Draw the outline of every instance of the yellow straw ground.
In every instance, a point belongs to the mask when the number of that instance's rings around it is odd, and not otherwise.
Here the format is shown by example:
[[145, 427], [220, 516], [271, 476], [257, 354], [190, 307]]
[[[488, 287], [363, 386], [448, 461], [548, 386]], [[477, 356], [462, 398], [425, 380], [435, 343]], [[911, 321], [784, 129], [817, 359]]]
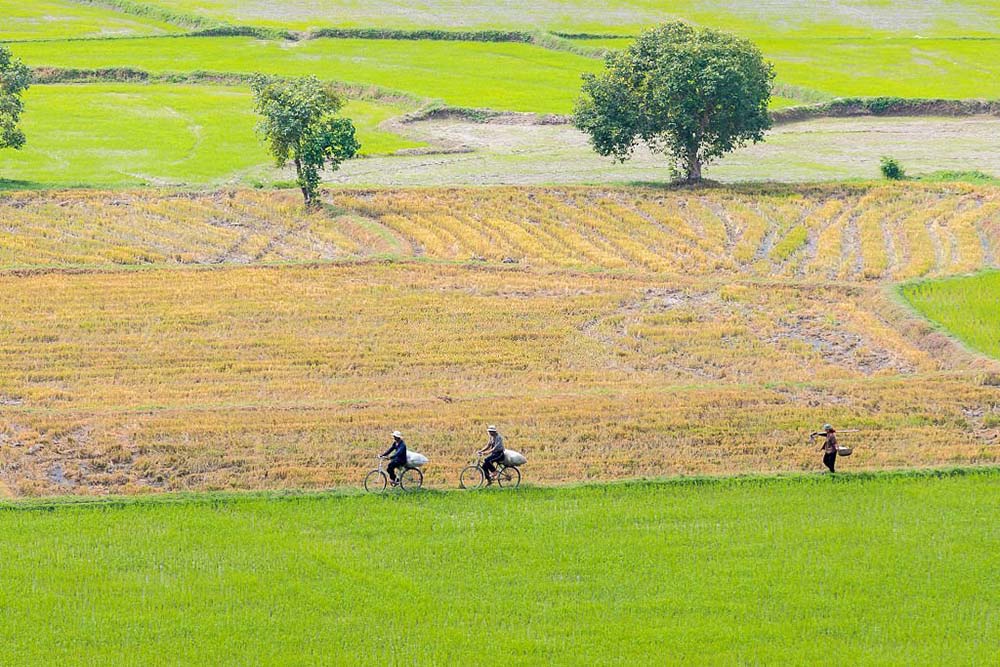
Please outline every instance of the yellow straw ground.
[[890, 281], [973, 270], [996, 262], [1000, 189], [959, 185], [878, 185], [679, 190], [648, 188], [510, 188], [337, 191], [322, 212], [304, 213], [295, 192], [76, 192], [9, 195], [0, 201], [0, 478], [16, 494], [174, 489], [315, 487], [356, 483], [393, 428], [405, 430], [413, 447], [430, 455], [429, 484], [450, 485], [491, 421], [501, 424], [512, 446], [528, 453], [527, 478], [540, 483], [650, 475], [816, 468], [816, 454], [803, 437], [825, 421], [862, 428], [851, 468], [997, 461], [996, 363], [966, 352], [897, 305]]
[[512, 445], [529, 455], [526, 479], [545, 483], [632, 476], [815, 468], [817, 455], [804, 436], [824, 421], [863, 428], [851, 468], [997, 461], [994, 430], [981, 409], [993, 400], [996, 365], [961, 351], [902, 310], [880, 286], [777, 284], [699, 277], [635, 277], [418, 262], [364, 262], [307, 266], [190, 268], [128, 271], [19, 271], [0, 276], [0, 432], [3, 478], [16, 494], [174, 489], [315, 487], [356, 483], [392, 429], [403, 429], [414, 448], [430, 456], [429, 485], [455, 484], [457, 471], [483, 438], [486, 422], [499, 422]]

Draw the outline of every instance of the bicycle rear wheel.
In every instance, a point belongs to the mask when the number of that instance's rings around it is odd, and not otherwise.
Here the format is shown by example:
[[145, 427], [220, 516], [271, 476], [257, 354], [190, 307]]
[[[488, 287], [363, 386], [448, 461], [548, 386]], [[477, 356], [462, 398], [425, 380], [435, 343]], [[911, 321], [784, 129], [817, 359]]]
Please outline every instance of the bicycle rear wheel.
[[416, 490], [422, 487], [423, 477], [422, 473], [419, 469], [412, 467], [406, 467], [403, 471], [399, 478], [401, 488], [405, 491], [411, 491]]
[[502, 467], [499, 471], [497, 477], [497, 481], [500, 487], [505, 488], [517, 488], [519, 485], [521, 476], [517, 467]]
[[485, 483], [485, 476], [482, 467], [471, 465], [464, 468], [460, 474], [460, 488], [465, 489], [478, 489]]
[[383, 493], [388, 486], [388, 476], [383, 470], [372, 470], [366, 475], [364, 482], [364, 487], [367, 492], [374, 493]]

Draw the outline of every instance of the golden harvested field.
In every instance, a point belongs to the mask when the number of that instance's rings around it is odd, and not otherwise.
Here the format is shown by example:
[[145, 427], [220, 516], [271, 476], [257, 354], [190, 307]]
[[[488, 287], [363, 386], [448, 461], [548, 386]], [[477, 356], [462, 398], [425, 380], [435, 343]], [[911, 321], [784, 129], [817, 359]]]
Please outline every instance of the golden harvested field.
[[[429, 485], [452, 485], [488, 422], [499, 422], [513, 447], [527, 453], [526, 481], [553, 482], [652, 475], [815, 469], [819, 459], [804, 437], [825, 421], [862, 429], [850, 468], [997, 462], [1000, 364], [966, 352], [900, 306], [882, 279], [941, 273], [990, 262], [997, 243], [994, 188], [866, 187], [756, 193], [729, 190], [577, 189], [344, 192], [333, 197], [337, 210], [303, 216], [292, 193], [239, 192], [204, 195], [114, 193], [26, 194], [0, 200], [0, 247], [19, 241], [0, 274], [0, 478], [12, 494], [133, 492], [160, 489], [279, 488], [356, 484], [393, 428], [404, 430], [412, 448], [430, 455]], [[865, 244], [865, 230], [891, 208], [881, 244]], [[867, 270], [879, 246], [888, 258], [881, 271]], [[805, 241], [785, 242], [801, 226]]]
[[385, 190], [336, 196], [336, 204], [376, 220], [410, 240], [414, 253], [463, 261], [477, 256], [490, 261], [512, 260], [540, 267], [593, 268], [691, 274], [737, 273], [761, 277], [809, 280], [897, 280], [970, 271], [991, 263], [1000, 250], [1000, 189], [968, 186], [921, 186], [909, 184], [791, 188], [725, 189], [691, 192], [682, 190], [581, 188], [559, 189], [496, 188], [492, 189]]
[[93, 193], [77, 191], [54, 194], [21, 193], [0, 198], [0, 267], [84, 265], [201, 264], [269, 262], [299, 260], [319, 261], [363, 254], [398, 252], [401, 244], [383, 229], [351, 216], [338, 216], [333, 223], [327, 213], [307, 214], [293, 193], [274, 194], [251, 191], [230, 191], [210, 194], [141, 191], [114, 193]]
[[902, 185], [723, 188], [695, 191], [650, 188], [488, 188], [339, 191], [330, 199], [336, 210], [305, 215], [295, 194], [236, 190], [211, 194], [156, 192], [21, 194], [0, 197], [0, 267], [123, 264], [193, 264], [315, 261], [388, 255], [458, 261], [510, 262], [537, 269], [570, 269], [701, 275], [737, 274], [750, 277], [808, 281], [893, 281], [966, 272], [993, 264], [1000, 253], [1000, 188], [964, 185]]

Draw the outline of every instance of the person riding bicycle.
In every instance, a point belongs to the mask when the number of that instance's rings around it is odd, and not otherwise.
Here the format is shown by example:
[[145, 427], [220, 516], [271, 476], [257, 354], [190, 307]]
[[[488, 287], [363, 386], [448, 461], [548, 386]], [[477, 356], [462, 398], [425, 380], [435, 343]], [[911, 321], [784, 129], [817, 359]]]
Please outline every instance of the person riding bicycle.
[[491, 425], [486, 429], [490, 437], [488, 442], [482, 449], [477, 451], [478, 455], [488, 454], [483, 462], [482, 466], [487, 485], [492, 484], [496, 470], [496, 464], [504, 459], [504, 452], [505, 450], [503, 438], [498, 432], [496, 426]]
[[392, 432], [393, 442], [390, 446], [380, 457], [390, 460], [387, 471], [393, 487], [399, 484], [396, 474], [396, 470], [400, 468], [405, 468], [407, 464], [407, 447], [400, 431]]

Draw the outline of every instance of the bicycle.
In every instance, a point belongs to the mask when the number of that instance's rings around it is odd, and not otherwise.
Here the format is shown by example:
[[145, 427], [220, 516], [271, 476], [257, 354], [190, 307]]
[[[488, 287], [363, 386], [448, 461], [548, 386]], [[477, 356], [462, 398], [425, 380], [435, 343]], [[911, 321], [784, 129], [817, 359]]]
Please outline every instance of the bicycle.
[[[479, 454], [476, 462], [465, 467], [460, 474], [460, 489], [479, 489], [487, 482], [487, 476], [482, 464], [485, 458]], [[501, 488], [518, 488], [521, 477], [519, 469], [514, 466], [508, 466], [502, 462], [498, 462], [492, 480], [496, 481]]]
[[[384, 493], [390, 487], [390, 480], [387, 472], [383, 469], [386, 459], [380, 456], [376, 457], [379, 461], [378, 467], [367, 474], [364, 480], [364, 487], [367, 492], [378, 494]], [[422, 488], [423, 480], [423, 474], [418, 468], [411, 466], [405, 466], [397, 476], [397, 482], [394, 486], [398, 485], [403, 491], [414, 491]]]

